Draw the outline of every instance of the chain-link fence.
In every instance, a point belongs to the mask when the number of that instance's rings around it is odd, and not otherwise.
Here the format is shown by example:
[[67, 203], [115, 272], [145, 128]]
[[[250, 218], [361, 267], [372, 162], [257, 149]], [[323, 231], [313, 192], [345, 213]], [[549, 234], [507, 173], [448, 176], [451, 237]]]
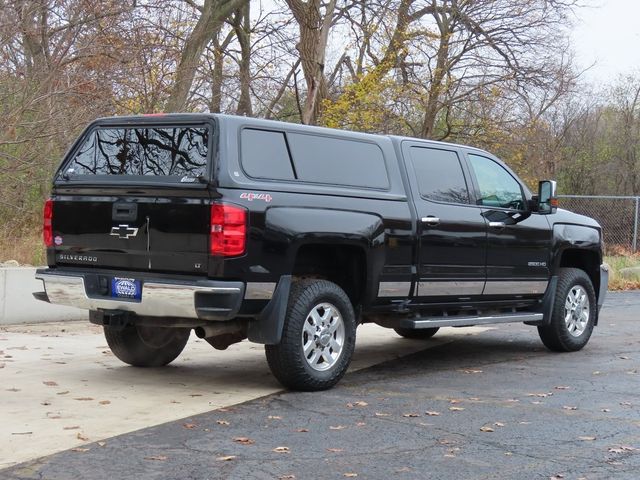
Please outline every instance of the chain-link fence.
[[597, 220], [603, 228], [605, 247], [609, 249], [619, 247], [636, 252], [640, 246], [638, 237], [639, 233], [640, 211], [640, 197], [624, 196], [593, 196], [559, 195], [560, 200], [559, 207], [581, 214], [589, 216]]

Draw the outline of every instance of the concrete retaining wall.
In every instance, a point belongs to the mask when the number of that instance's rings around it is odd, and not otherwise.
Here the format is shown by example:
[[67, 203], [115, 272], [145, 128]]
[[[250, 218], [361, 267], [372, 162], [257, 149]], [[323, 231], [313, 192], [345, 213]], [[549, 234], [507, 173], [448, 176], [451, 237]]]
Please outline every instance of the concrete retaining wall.
[[36, 268], [30, 267], [17, 267], [13, 268], [0, 268], [0, 325], [32, 323], [72, 320], [88, 320], [88, 312], [80, 309], [49, 304], [33, 298], [32, 292], [44, 290], [42, 282], [34, 278]]

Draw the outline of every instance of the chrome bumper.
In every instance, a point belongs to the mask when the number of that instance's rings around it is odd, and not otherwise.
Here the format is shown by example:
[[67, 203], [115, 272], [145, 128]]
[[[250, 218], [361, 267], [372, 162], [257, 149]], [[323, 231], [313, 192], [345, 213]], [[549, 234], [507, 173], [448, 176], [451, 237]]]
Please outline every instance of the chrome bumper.
[[44, 291], [33, 294], [36, 298], [58, 304], [90, 310], [116, 310], [130, 312], [143, 316], [170, 317], [211, 320], [226, 320], [235, 317], [241, 306], [245, 291], [245, 284], [241, 282], [213, 281], [209, 280], [178, 281], [159, 279], [144, 279], [141, 299], [137, 301], [100, 295], [87, 288], [88, 278], [97, 275], [92, 273], [60, 273], [45, 269], [36, 271], [36, 278], [44, 283]]

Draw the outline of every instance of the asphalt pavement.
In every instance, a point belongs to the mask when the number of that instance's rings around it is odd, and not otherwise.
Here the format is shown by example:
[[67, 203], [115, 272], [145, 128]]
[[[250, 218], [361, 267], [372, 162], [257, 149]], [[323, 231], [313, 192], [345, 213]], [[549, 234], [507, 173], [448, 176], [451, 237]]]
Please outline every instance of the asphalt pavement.
[[470, 336], [458, 335], [451, 341], [350, 374], [333, 390], [316, 393], [280, 392], [242, 403], [121, 435], [0, 470], [1, 479], [219, 479], [323, 479], [328, 478], [405, 479], [636, 479], [640, 476], [640, 292], [610, 293], [591, 341], [581, 352], [555, 355], [542, 347], [534, 327], [506, 325]]

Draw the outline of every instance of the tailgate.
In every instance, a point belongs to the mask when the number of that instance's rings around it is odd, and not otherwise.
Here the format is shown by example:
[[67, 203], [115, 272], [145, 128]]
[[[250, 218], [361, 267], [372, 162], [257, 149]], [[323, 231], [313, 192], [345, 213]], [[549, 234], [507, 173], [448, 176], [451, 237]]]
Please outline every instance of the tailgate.
[[48, 252], [49, 265], [89, 266], [127, 270], [206, 274], [209, 255], [209, 242], [212, 169], [211, 162], [215, 127], [213, 122], [181, 122], [169, 118], [135, 122], [118, 125], [118, 120], [100, 121], [88, 128], [69, 153], [56, 175], [52, 200], [52, 239]]

